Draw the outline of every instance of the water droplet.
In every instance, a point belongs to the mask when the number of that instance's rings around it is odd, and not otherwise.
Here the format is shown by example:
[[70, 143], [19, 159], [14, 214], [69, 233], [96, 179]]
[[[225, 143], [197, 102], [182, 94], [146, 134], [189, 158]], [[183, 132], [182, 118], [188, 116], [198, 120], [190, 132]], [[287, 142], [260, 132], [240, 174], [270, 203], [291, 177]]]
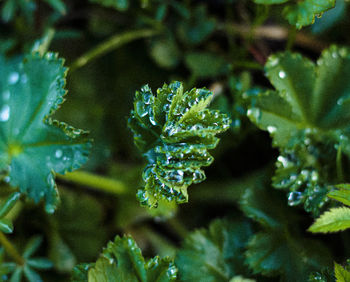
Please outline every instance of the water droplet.
[[8, 176], [7, 175], [4, 179], [5, 182], [8, 183], [10, 182], [10, 177]]
[[170, 105], [169, 104], [165, 104], [163, 107], [163, 110], [166, 112], [168, 112], [170, 108]]
[[339, 105], [339, 106], [343, 104], [344, 102], [344, 98], [342, 97], [337, 100], [337, 105]]
[[12, 85], [18, 82], [19, 78], [19, 74], [17, 72], [14, 72], [10, 73], [10, 74], [8, 78], [8, 83]]
[[10, 109], [9, 105], [5, 105], [1, 108], [0, 113], [0, 121], [5, 122], [9, 120], [10, 114]]
[[63, 154], [62, 150], [58, 150], [60, 149], [56, 150], [55, 155], [56, 158], [61, 158]]
[[258, 121], [260, 119], [261, 115], [261, 113], [259, 109], [255, 108], [250, 108], [252, 109], [248, 109], [247, 113], [248, 117], [249, 117], [255, 120], [256, 121]]
[[277, 162], [280, 162], [284, 168], [287, 168], [289, 164], [289, 161], [287, 160], [288, 159], [282, 156], [278, 156], [277, 160], [279, 161]]
[[273, 56], [271, 56], [268, 63], [270, 67], [271, 65], [272, 67], [276, 66], [279, 62], [279, 59], [277, 57]]
[[334, 58], [338, 58], [338, 53], [336, 52], [332, 52], [332, 57]]
[[290, 192], [288, 195], [288, 203], [290, 206], [294, 206], [300, 204], [303, 198], [302, 193], [300, 192]]
[[284, 79], [286, 77], [286, 73], [284, 71], [280, 71], [279, 74], [278, 74], [281, 79]]
[[9, 90], [5, 90], [3, 93], [3, 98], [5, 101], [9, 100], [10, 96], [10, 91]]
[[150, 114], [149, 119], [152, 125], [156, 126], [157, 124], [155, 120], [153, 115], [151, 115]]
[[267, 128], [268, 132], [272, 134], [273, 133], [277, 131], [275, 130], [277, 130], [275, 126], [268, 126]]

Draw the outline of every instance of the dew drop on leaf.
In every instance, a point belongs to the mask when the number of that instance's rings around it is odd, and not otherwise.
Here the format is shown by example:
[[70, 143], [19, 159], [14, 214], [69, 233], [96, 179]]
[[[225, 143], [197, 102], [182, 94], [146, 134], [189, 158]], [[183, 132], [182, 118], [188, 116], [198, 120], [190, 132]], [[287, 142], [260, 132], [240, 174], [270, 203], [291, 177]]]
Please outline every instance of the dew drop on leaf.
[[279, 74], [278, 74], [281, 79], [284, 79], [286, 77], [286, 73], [284, 71], [280, 71]]
[[269, 133], [273, 133], [277, 131], [275, 130], [277, 130], [275, 126], [268, 126], [267, 129]]
[[301, 202], [303, 198], [302, 193], [300, 192], [290, 192], [288, 195], [288, 204], [291, 206], [295, 206], [301, 203]]
[[5, 122], [9, 120], [10, 114], [10, 109], [9, 104], [8, 106], [7, 104], [3, 106], [0, 111], [0, 121]]
[[14, 72], [10, 73], [10, 74], [8, 78], [8, 82], [11, 86], [12, 85], [18, 82], [19, 78], [19, 73], [15, 72]]
[[55, 155], [56, 158], [61, 158], [63, 154], [62, 150], [58, 150], [60, 149], [56, 150]]

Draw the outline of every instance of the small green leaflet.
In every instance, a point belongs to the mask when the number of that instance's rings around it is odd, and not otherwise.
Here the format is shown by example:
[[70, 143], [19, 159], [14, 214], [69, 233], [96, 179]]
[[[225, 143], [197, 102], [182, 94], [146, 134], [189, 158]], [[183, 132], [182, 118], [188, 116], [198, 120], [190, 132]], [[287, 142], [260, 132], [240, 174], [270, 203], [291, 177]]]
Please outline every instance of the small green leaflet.
[[[250, 275], [245, 266], [243, 253], [247, 244], [249, 238], [252, 234], [252, 228], [249, 222], [241, 220], [216, 220], [211, 223], [208, 230], [203, 229], [195, 231], [186, 238], [181, 249], [178, 252], [175, 261], [179, 271], [179, 277], [181, 281], [188, 281], [225, 282], [237, 275]], [[252, 281], [250, 280], [240, 280], [236, 277], [231, 281]]]
[[277, 90], [261, 93], [256, 100], [256, 106], [249, 109], [248, 115], [252, 121], [262, 129], [269, 131], [273, 139], [273, 145], [279, 148], [281, 154], [278, 158], [276, 174], [273, 180], [273, 185], [278, 188], [291, 190], [289, 196], [291, 205], [304, 203], [305, 209], [317, 215], [327, 199], [328, 186], [339, 182], [342, 177], [342, 168], [337, 163], [337, 159], [343, 155], [350, 158], [350, 144], [349, 140], [350, 126], [350, 115], [348, 109], [350, 98], [350, 82], [348, 78], [350, 74], [350, 62], [349, 49], [333, 46], [323, 52], [316, 64], [298, 54], [287, 52], [271, 56], [265, 66], [266, 74], [272, 84]]
[[71, 171], [76, 169], [86, 162], [91, 145], [87, 137], [87, 133], [52, 119], [50, 117], [59, 107], [63, 103], [66, 92], [64, 88], [65, 82], [66, 69], [63, 65], [63, 60], [59, 59], [56, 54], [48, 53], [42, 56], [37, 53], [25, 56], [23, 61], [16, 60], [8, 61], [1, 57], [0, 58], [0, 172], [9, 174], [5, 179], [11, 186], [19, 187], [21, 193], [25, 193], [36, 202], [45, 197], [46, 212], [53, 212], [59, 200], [54, 177], [54, 172], [63, 174], [67, 171]]
[[138, 192], [137, 196], [143, 206], [156, 207], [159, 200], [175, 201], [181, 203], [188, 201], [187, 187], [193, 183], [201, 183], [206, 177], [201, 167], [210, 165], [214, 159], [207, 150], [215, 148], [219, 140], [215, 135], [228, 129], [231, 121], [226, 115], [214, 110], [206, 109], [213, 97], [213, 93], [206, 89], [193, 89], [184, 93], [181, 82], [173, 82], [158, 89], [155, 96], [147, 85], [137, 92], [134, 104], [134, 108], [129, 119], [128, 124], [134, 134], [134, 143], [147, 159], [148, 163], [142, 176], [146, 186]]
[[[95, 265], [88, 269], [88, 282], [113, 282], [117, 281], [140, 282], [150, 282], [159, 281], [166, 282], [175, 280], [177, 275], [177, 270], [170, 258], [163, 258], [155, 257], [147, 261], [143, 257], [141, 251], [133, 239], [129, 236], [125, 236], [121, 238], [117, 236], [113, 242], [109, 242], [102, 254], [95, 264]], [[84, 277], [81, 273], [80, 277]]]
[[349, 282], [350, 280], [350, 272], [348, 270], [344, 268], [340, 265], [336, 263], [335, 264], [334, 270], [335, 272], [335, 276], [337, 280], [335, 281], [340, 282]]
[[10, 220], [5, 217], [10, 211], [19, 199], [20, 198], [20, 194], [19, 192], [15, 192], [8, 196], [8, 197], [5, 201], [0, 204], [0, 231], [6, 233], [12, 233], [13, 229], [13, 225], [11, 220]]
[[303, 27], [314, 23], [315, 17], [334, 7], [335, 5], [335, 0], [304, 0], [300, 1], [280, 0], [254, 0], [255, 3], [260, 4], [270, 5], [275, 4], [280, 4], [290, 2], [297, 2], [295, 3], [290, 3], [284, 7], [283, 12], [284, 17], [288, 20], [290, 24], [295, 25], [299, 30]]
[[335, 232], [344, 230], [350, 228], [350, 208], [342, 207], [338, 207], [340, 208], [333, 208], [321, 215], [315, 222], [308, 230], [314, 233], [316, 233], [321, 232], [319, 233]]

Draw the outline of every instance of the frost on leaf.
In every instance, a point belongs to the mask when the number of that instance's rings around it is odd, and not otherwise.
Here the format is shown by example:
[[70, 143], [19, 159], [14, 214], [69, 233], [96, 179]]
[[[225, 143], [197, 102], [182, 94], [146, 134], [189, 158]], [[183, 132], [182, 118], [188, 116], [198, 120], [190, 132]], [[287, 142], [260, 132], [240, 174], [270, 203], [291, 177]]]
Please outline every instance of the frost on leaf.
[[134, 109], [129, 120], [129, 126], [134, 134], [134, 142], [148, 162], [143, 174], [145, 185], [143, 189], [138, 191], [138, 198], [142, 204], [154, 208], [159, 200], [174, 200], [178, 203], [186, 202], [188, 198], [187, 187], [193, 183], [201, 183], [206, 177], [201, 167], [210, 165], [214, 159], [207, 150], [215, 148], [219, 140], [215, 135], [228, 129], [230, 124], [230, 119], [218, 111], [206, 109], [213, 97], [213, 93], [206, 89], [193, 89], [184, 93], [181, 83], [175, 82], [158, 89], [155, 96], [147, 85], [137, 92], [134, 104]]
[[255, 106], [249, 109], [248, 115], [254, 123], [271, 134], [274, 146], [279, 147], [280, 153], [276, 164], [277, 168], [273, 181], [274, 187], [289, 190], [288, 199], [290, 205], [304, 204], [306, 210], [317, 215], [327, 200], [328, 187], [346, 180], [345, 169], [350, 156], [350, 113], [349, 109], [350, 95], [350, 60], [349, 49], [333, 46], [323, 52], [316, 64], [298, 54], [294, 54], [287, 52], [271, 56], [265, 67], [267, 76], [276, 90], [262, 93], [258, 96]]
[[113, 242], [109, 242], [102, 254], [93, 267], [88, 270], [88, 282], [112, 282], [116, 281], [145, 282], [162, 281], [167, 282], [174, 281], [177, 276], [177, 270], [171, 259], [167, 257], [161, 259], [157, 256], [147, 261], [143, 257], [140, 249], [135, 242], [130, 236], [125, 236], [121, 239], [118, 235]]
[[63, 60], [59, 59], [56, 54], [48, 53], [43, 56], [35, 53], [25, 57], [23, 61], [16, 60], [8, 61], [0, 56], [0, 171], [6, 175], [5, 179], [11, 186], [18, 187], [22, 193], [26, 194], [37, 203], [41, 198], [45, 199], [47, 212], [53, 212], [59, 199], [54, 178], [54, 172], [63, 174], [67, 171], [71, 171], [78, 168], [86, 162], [88, 153], [91, 145], [87, 139], [86, 132], [49, 118], [59, 107], [63, 103], [66, 92], [64, 88], [65, 82], [66, 69], [63, 65]]
[[299, 29], [303, 27], [314, 23], [315, 17], [320, 15], [326, 11], [334, 7], [335, 5], [335, 0], [304, 0], [300, 1], [282, 0], [254, 0], [255, 3], [269, 5], [276, 4], [289, 3], [283, 8], [283, 13], [284, 17], [288, 20], [290, 24], [295, 25]]

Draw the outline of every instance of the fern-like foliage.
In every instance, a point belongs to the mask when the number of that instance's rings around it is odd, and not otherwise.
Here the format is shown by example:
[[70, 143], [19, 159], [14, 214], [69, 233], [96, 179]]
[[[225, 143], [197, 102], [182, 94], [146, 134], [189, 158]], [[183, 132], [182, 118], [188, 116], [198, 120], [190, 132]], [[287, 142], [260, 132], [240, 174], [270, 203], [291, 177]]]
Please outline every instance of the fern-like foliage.
[[210, 165], [214, 159], [207, 150], [215, 148], [219, 140], [215, 135], [228, 129], [230, 124], [230, 119], [218, 111], [206, 109], [213, 97], [213, 93], [206, 89], [194, 89], [184, 92], [181, 82], [174, 82], [169, 85], [165, 84], [154, 95], [147, 85], [137, 92], [134, 104], [134, 108], [128, 123], [134, 134], [134, 142], [148, 162], [143, 174], [145, 185], [143, 189], [138, 191], [137, 196], [143, 206], [155, 207], [159, 200], [175, 201], [181, 203], [188, 201], [187, 187], [193, 183], [201, 183], [206, 177], [201, 167]]
[[262, 129], [269, 131], [273, 139], [273, 145], [279, 148], [280, 152], [277, 162], [277, 169], [272, 184], [277, 188], [290, 190], [288, 197], [290, 205], [304, 204], [305, 209], [317, 215], [327, 199], [328, 186], [333, 185], [340, 182], [343, 176], [342, 165], [342, 155], [344, 162], [348, 161], [350, 156], [350, 116], [348, 111], [350, 83], [348, 78], [350, 74], [350, 60], [349, 49], [333, 46], [323, 52], [321, 57], [316, 64], [300, 55], [287, 52], [271, 56], [265, 66], [266, 74], [276, 91], [268, 91], [260, 94], [256, 101], [256, 105], [250, 109], [248, 114], [252, 121]]
[[[283, 13], [284, 17], [288, 20], [290, 24], [295, 25], [299, 29], [303, 27], [314, 23], [315, 17], [332, 8], [335, 6], [335, 0], [304, 0], [293, 3], [287, 4], [284, 8]], [[280, 4], [284, 3], [293, 2], [288, 0], [254, 0], [255, 3], [268, 5], [276, 4]]]
[[57, 54], [49, 53], [42, 56], [38, 52], [25, 56], [23, 61], [14, 60], [8, 61], [0, 56], [0, 172], [4, 175], [8, 175], [4, 178], [11, 186], [19, 187], [21, 193], [25, 193], [36, 202], [45, 197], [47, 212], [53, 212], [59, 200], [53, 172], [62, 173], [76, 169], [86, 162], [91, 145], [87, 137], [88, 133], [52, 119], [50, 117], [64, 101], [64, 96], [67, 92], [64, 88], [67, 69], [63, 65], [63, 60], [58, 58]]
[[162, 259], [157, 256], [147, 261], [143, 257], [140, 249], [135, 242], [130, 236], [125, 236], [121, 239], [118, 235], [113, 242], [109, 242], [107, 246], [95, 264], [87, 264], [75, 267], [72, 281], [81, 282], [112, 282], [117, 281], [140, 282], [145, 282], [162, 281], [167, 282], [174, 281], [177, 276], [177, 269], [171, 259], [167, 257]]

